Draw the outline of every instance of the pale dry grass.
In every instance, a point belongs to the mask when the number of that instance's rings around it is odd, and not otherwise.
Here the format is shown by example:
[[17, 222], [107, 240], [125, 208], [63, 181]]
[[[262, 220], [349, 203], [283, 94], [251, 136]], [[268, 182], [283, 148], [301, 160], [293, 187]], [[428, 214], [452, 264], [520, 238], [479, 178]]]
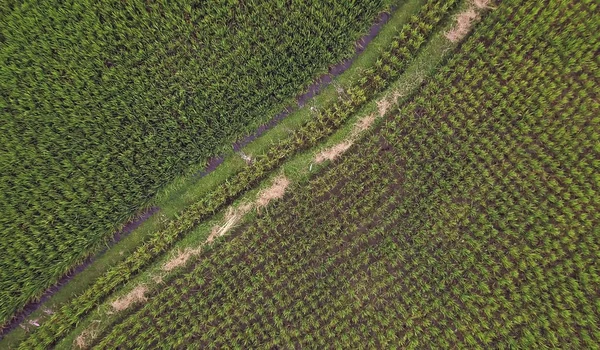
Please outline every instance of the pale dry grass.
[[162, 284], [164, 280], [163, 281], [164, 275], [160, 274], [158, 275], [154, 275], [152, 276], [152, 280], [157, 284]]
[[274, 179], [273, 185], [266, 189], [260, 192], [258, 197], [255, 203], [257, 209], [264, 207], [269, 204], [273, 200], [282, 198], [286, 190], [290, 183], [289, 179], [282, 175], [280, 175]]
[[338, 157], [350, 148], [354, 141], [352, 140], [346, 140], [322, 151], [317, 154], [315, 158], [315, 163], [319, 164], [327, 160], [332, 161]]
[[491, 0], [474, 0], [467, 9], [456, 16], [456, 25], [449, 31], [445, 33], [445, 37], [451, 42], [455, 43], [463, 39], [469, 32], [474, 24], [480, 17], [480, 12], [486, 9], [494, 9], [489, 5]]
[[243, 216], [244, 216], [252, 209], [253, 205], [249, 203], [245, 203], [240, 205], [236, 208], [232, 207], [229, 208], [225, 216], [223, 224], [219, 226], [215, 226], [205, 242], [207, 243], [211, 243], [217, 238], [224, 235], [226, 233], [238, 223]]
[[378, 108], [379, 116], [382, 117], [387, 113], [390, 107], [394, 106], [397, 102], [398, 98], [401, 97], [401, 93], [398, 91], [394, 91], [388, 95], [381, 98], [377, 103]]
[[184, 250], [177, 252], [177, 254], [163, 265], [162, 268], [163, 271], [169, 272], [178, 267], [185, 265], [188, 260], [193, 256], [199, 254], [201, 250], [200, 248], [194, 249], [190, 249], [188, 248]]
[[479, 9], [493, 9], [495, 8], [489, 5], [491, 1], [489, 0], [474, 0], [473, 3], [474, 6]]
[[136, 303], [146, 302], [147, 298], [146, 299], [145, 294], [148, 290], [145, 285], [140, 285], [135, 288], [125, 296], [116, 300], [111, 303], [113, 310], [118, 312], [125, 310], [130, 306]]
[[385, 115], [392, 104], [388, 99], [388, 98], [385, 97], [377, 101], [378, 111], [380, 116], [384, 116]]
[[98, 337], [99, 333], [99, 326], [100, 320], [95, 320], [90, 326], [80, 333], [74, 341], [75, 346], [80, 349], [88, 349], [92, 341]]
[[376, 118], [375, 114], [371, 114], [357, 121], [355, 125], [354, 124], [353, 135], [355, 136], [364, 131], [370, 128], [374, 122]]
[[456, 26], [446, 33], [445, 32], [445, 37], [451, 42], [455, 43], [463, 39], [469, 32], [471, 28], [474, 23], [479, 17], [479, 15], [475, 8], [471, 7], [456, 16]]

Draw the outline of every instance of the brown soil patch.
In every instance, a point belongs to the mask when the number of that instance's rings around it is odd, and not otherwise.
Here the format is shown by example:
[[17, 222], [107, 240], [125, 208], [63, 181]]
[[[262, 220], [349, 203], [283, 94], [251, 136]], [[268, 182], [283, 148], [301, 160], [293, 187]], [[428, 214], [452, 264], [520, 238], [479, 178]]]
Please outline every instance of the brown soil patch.
[[446, 33], [445, 36], [448, 40], [454, 43], [459, 41], [467, 35], [471, 28], [473, 24], [479, 17], [478, 13], [472, 6], [463, 12], [457, 15], [456, 20], [457, 23], [455, 27]]
[[128, 308], [132, 304], [146, 301], [147, 299], [144, 294], [149, 290], [144, 286], [140, 285], [123, 297], [118, 299], [111, 303], [111, 305], [115, 311], [122, 311]]
[[352, 140], [346, 140], [330, 148], [324, 150], [317, 154], [315, 158], [315, 163], [319, 164], [327, 160], [331, 161], [335, 159], [350, 148], [354, 141]]
[[188, 260], [193, 256], [199, 254], [201, 250], [199, 249], [186, 249], [177, 253], [175, 257], [174, 257], [168, 261], [163, 265], [162, 270], [167, 272], [171, 271], [177, 267], [185, 265]]
[[95, 339], [96, 339], [99, 334], [98, 328], [99, 320], [95, 320], [90, 326], [83, 331], [81, 333], [75, 340], [74, 343], [78, 349], [85, 349], [89, 348], [89, 344]]
[[277, 199], [282, 198], [290, 182], [284, 175], [276, 177], [272, 186], [262, 191], [259, 195], [256, 201], [256, 207], [260, 208], [264, 207], [273, 200]]

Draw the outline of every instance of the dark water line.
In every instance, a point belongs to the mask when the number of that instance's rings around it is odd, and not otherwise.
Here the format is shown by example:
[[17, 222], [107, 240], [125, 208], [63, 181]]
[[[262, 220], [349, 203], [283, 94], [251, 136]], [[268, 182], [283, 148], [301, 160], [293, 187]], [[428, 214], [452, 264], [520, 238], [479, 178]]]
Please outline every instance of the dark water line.
[[[283, 111], [276, 115], [266, 123], [259, 126], [255, 132], [232, 144], [233, 150], [237, 152], [254, 140], [275, 126], [291, 113], [302, 107], [311, 99], [322, 91], [326, 87], [331, 84], [334, 78], [345, 72], [365, 49], [368, 44], [375, 38], [382, 28], [389, 20], [395, 8], [392, 8], [390, 12], [384, 12], [379, 15], [370, 29], [368, 33], [361, 37], [355, 44], [355, 52], [354, 56], [329, 67], [328, 73], [324, 74], [319, 77], [308, 87], [306, 92], [295, 97], [296, 106], [292, 105], [285, 107]], [[207, 166], [202, 170], [193, 175], [196, 177], [201, 178], [213, 171], [223, 162], [225, 156], [219, 156], [210, 159]]]
[[151, 207], [133, 220], [125, 224], [123, 228], [114, 234], [112, 238], [102, 250], [91, 256], [86, 259], [74, 268], [67, 274], [61, 277], [57, 283], [45, 291], [37, 302], [31, 302], [26, 305], [23, 310], [16, 314], [13, 319], [6, 324], [0, 331], [0, 340], [8, 333], [14, 329], [29, 316], [41, 307], [41, 305], [61, 289], [65, 285], [95, 261], [101, 257], [110, 248], [127, 236], [159, 210], [159, 207]]

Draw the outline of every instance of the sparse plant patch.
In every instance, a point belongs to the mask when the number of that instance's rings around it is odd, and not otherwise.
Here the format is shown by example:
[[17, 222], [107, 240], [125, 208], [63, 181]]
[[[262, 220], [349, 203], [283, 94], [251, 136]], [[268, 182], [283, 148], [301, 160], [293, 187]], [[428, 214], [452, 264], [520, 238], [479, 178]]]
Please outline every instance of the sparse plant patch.
[[119, 312], [125, 310], [131, 306], [132, 304], [139, 303], [143, 302], [147, 300], [145, 294], [148, 290], [146, 286], [138, 286], [131, 291], [126, 295], [112, 302], [111, 305], [113, 307], [114, 311]]
[[285, 176], [282, 175], [275, 178], [272, 186], [262, 191], [259, 195], [256, 201], [256, 208], [263, 208], [267, 206], [270, 202], [276, 199], [282, 198], [290, 182]]
[[95, 340], [99, 334], [98, 325], [99, 321], [94, 321], [91, 325], [82, 332], [75, 340], [74, 344], [77, 348], [82, 349], [88, 349], [91, 342]]
[[472, 4], [468, 8], [456, 15], [456, 26], [445, 34], [446, 38], [452, 42], [457, 42], [463, 39], [471, 30], [474, 23], [480, 19], [480, 12], [484, 10], [494, 8], [489, 5], [490, 1], [488, 0], [473, 0]]
[[167, 272], [169, 272], [178, 267], [185, 265], [190, 258], [200, 253], [202, 249], [199, 248], [195, 249], [186, 249], [183, 251], [179, 252], [172, 258], [163, 265], [162, 269]]

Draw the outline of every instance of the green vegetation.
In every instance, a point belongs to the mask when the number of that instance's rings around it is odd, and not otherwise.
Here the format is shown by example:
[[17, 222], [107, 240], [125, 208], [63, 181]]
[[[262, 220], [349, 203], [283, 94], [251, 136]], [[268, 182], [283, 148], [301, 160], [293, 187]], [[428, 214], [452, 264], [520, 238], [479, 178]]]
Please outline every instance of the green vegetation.
[[[295, 347], [322, 348], [597, 348], [600, 343], [599, 269], [600, 227], [600, 104], [596, 87], [600, 81], [598, 4], [590, 0], [578, 1], [559, 0], [522, 2], [514, 0], [487, 2], [418, 0], [411, 3], [419, 15], [411, 16], [381, 50], [369, 51], [368, 63], [353, 67], [353, 73], [340, 77], [317, 101], [246, 149], [255, 159], [247, 165], [238, 158], [194, 186], [174, 184], [160, 196], [178, 199], [158, 224], [152, 224], [132, 242], [137, 245], [111, 267], [99, 273], [66, 302], [18, 344], [19, 349], [71, 348], [75, 337], [90, 331], [99, 335], [85, 338], [85, 347], [106, 348], [284, 348]], [[210, 244], [203, 243], [231, 204], [249, 203], [271, 177], [284, 173], [293, 181], [285, 197], [256, 212], [249, 212], [227, 236]], [[365, 115], [384, 114], [379, 102], [392, 96], [404, 98], [351, 146], [338, 160], [314, 165], [315, 153], [346, 138], [352, 123]], [[461, 44], [444, 39], [451, 23], [446, 20], [455, 10], [464, 14], [457, 19], [463, 26], [479, 14], [484, 20]], [[197, 250], [183, 266], [164, 274], [164, 264], [182, 247]], [[116, 311], [111, 302], [142, 286], [145, 300]], [[25, 335], [21, 333], [3, 345], [11, 349]], [[461, 38], [467, 31], [450, 33], [447, 38]], [[431, 78], [434, 67], [443, 62], [444, 66]]]
[[347, 89], [342, 98], [318, 113], [315, 119], [304, 124], [288, 138], [269, 148], [266, 154], [257, 157], [253, 163], [227, 179], [223, 184], [207, 194], [154, 235], [136, 251], [101, 277], [88, 289], [62, 308], [38, 329], [22, 344], [22, 348], [45, 346], [51, 345], [73, 327], [81, 317], [98, 305], [104, 298], [163, 253], [185, 234], [189, 232], [203, 220], [208, 218], [245, 191], [251, 188], [285, 160], [299, 151], [315, 145], [330, 134], [372, 97], [387, 86], [389, 81], [381, 76], [396, 77], [400, 74], [429, 36], [455, 2], [430, 1], [423, 6], [419, 17], [412, 17], [395, 39], [389, 49], [373, 68], [365, 70], [355, 84]]
[[[424, 85], [419, 93], [385, 118], [377, 129], [352, 147], [342, 158], [303, 186], [298, 186], [245, 227], [198, 258], [148, 297], [148, 301], [132, 308], [94, 344], [97, 348], [184, 347], [307, 347], [510, 348], [597, 348], [600, 341], [600, 309], [598, 305], [600, 230], [600, 130], [598, 85], [600, 78], [597, 54], [600, 47], [598, 4], [592, 1], [504, 1], [496, 6], [436, 77]], [[385, 61], [362, 84], [371, 88], [394, 77]]]
[[232, 141], [263, 123], [280, 110], [321, 71], [353, 52], [353, 43], [388, 2], [304, 1], [258, 1], [250, 5], [238, 1], [203, 2], [193, 1], [125, 2], [116, 1], [82, 1], [8, 2], [0, 13], [0, 212], [0, 324], [4, 323], [27, 302], [38, 296], [68, 270], [102, 245], [115, 229], [153, 198], [157, 190], [190, 167], [227, 148]]

